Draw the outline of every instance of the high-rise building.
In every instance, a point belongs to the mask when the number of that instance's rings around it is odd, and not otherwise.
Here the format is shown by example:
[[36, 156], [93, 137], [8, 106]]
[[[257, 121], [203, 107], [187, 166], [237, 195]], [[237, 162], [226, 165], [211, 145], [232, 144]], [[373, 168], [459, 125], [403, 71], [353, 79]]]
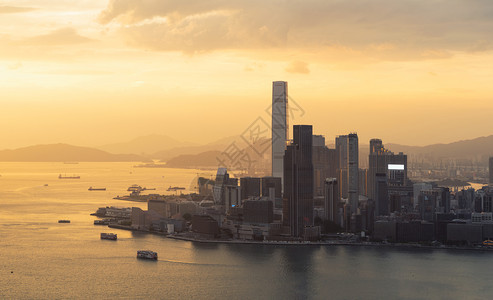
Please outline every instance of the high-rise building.
[[347, 147], [348, 149], [348, 201], [351, 206], [351, 213], [356, 214], [358, 209], [359, 199], [359, 160], [358, 137], [356, 133], [352, 133], [348, 135], [347, 141], [348, 145]]
[[382, 152], [384, 149], [383, 145], [382, 140], [378, 139], [371, 139], [370, 142], [370, 154]]
[[386, 173], [376, 173], [374, 179], [374, 192], [375, 198], [373, 199], [375, 204], [375, 216], [384, 216], [389, 215], [389, 205], [388, 186], [387, 177]]
[[265, 197], [274, 199], [279, 198], [279, 200], [282, 196], [281, 179], [280, 177], [263, 177], [261, 181], [262, 185], [262, 196]]
[[253, 223], [273, 223], [273, 202], [266, 200], [246, 200], [243, 204], [243, 210], [244, 222]]
[[341, 198], [348, 199], [348, 203], [351, 209], [351, 214], [356, 214], [358, 209], [359, 199], [359, 160], [358, 137], [356, 133], [352, 133], [348, 135], [343, 135], [336, 137], [336, 153], [337, 177], [339, 185], [339, 194]]
[[295, 125], [293, 128], [293, 140], [291, 144], [287, 146], [284, 157], [284, 185], [283, 224], [289, 226], [291, 235], [297, 237], [304, 235], [304, 228], [313, 225], [313, 173], [312, 150], [312, 125]]
[[314, 171], [314, 197], [319, 197], [323, 198], [325, 194], [324, 190], [325, 178], [335, 178], [337, 175], [336, 168], [336, 153], [335, 149], [329, 149], [325, 144], [325, 140], [324, 136], [320, 135], [313, 135], [313, 151], [312, 156]]
[[368, 198], [376, 201], [375, 186], [376, 186], [375, 177], [377, 173], [385, 173], [388, 177], [388, 182], [389, 192], [393, 193], [393, 192], [402, 194], [403, 197], [406, 192], [402, 188], [408, 185], [407, 172], [407, 156], [402, 153], [396, 154], [386, 149], [380, 139], [372, 139], [370, 142], [369, 167], [367, 176], [368, 182]]
[[359, 169], [359, 191], [360, 195], [367, 196], [369, 195], [367, 193], [368, 189], [368, 183], [367, 181], [368, 169]]
[[348, 178], [347, 173], [348, 175], [348, 160], [347, 141], [348, 135], [342, 135], [337, 137], [335, 141], [336, 149], [336, 167], [337, 177], [339, 185], [339, 197], [346, 199], [348, 198], [348, 181], [347, 183]]
[[283, 185], [283, 158], [286, 147], [286, 143], [289, 138], [289, 123], [287, 111], [288, 111], [288, 91], [287, 82], [281, 81], [273, 81], [272, 102], [272, 177], [280, 177]]
[[260, 197], [261, 180], [260, 178], [250, 177], [242, 177], [241, 179], [240, 177], [241, 196], [241, 200], [243, 200], [247, 199], [251, 197]]
[[337, 211], [339, 200], [338, 194], [337, 179], [335, 178], [326, 178], [324, 185], [325, 190], [325, 194], [324, 199], [325, 199], [324, 204], [325, 219], [333, 222], [337, 222]]
[[215, 183], [213, 189], [213, 197], [215, 205], [223, 205], [227, 212], [231, 207], [241, 204], [240, 193], [240, 189], [238, 186], [238, 179], [234, 178], [230, 178], [226, 168], [218, 168]]

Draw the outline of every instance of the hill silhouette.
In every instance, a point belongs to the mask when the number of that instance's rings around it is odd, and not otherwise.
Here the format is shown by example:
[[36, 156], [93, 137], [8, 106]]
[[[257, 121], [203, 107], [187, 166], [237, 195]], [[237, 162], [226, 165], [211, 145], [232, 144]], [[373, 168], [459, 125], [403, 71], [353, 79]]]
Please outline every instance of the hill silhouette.
[[0, 150], [0, 161], [21, 162], [64, 162], [68, 161], [87, 162], [122, 162], [139, 161], [148, 160], [141, 156], [133, 154], [113, 154], [100, 150], [87, 147], [81, 147], [61, 143], [55, 144], [37, 145], [10, 150]]
[[214, 168], [218, 166], [218, 162], [217, 157], [219, 157], [221, 153], [220, 151], [209, 151], [196, 154], [188, 154], [180, 155], [171, 159], [166, 162], [166, 167], [175, 168], [191, 168], [195, 169], [210, 168]]
[[168, 136], [154, 134], [156, 135], [151, 135], [138, 137], [129, 141], [125, 142], [110, 144], [97, 147], [98, 149], [112, 153], [117, 154], [123, 154], [127, 153], [138, 154], [138, 155], [155, 153], [155, 152], [167, 150], [179, 147], [183, 147], [184, 148], [197, 146], [197, 143], [187, 142], [183, 142]]
[[395, 144], [386, 144], [387, 148], [394, 152], [401, 152], [418, 157], [437, 159], [471, 159], [481, 161], [487, 161], [488, 157], [493, 155], [493, 135], [475, 138], [467, 140], [463, 140], [446, 144], [435, 144], [424, 146], [410, 146]]

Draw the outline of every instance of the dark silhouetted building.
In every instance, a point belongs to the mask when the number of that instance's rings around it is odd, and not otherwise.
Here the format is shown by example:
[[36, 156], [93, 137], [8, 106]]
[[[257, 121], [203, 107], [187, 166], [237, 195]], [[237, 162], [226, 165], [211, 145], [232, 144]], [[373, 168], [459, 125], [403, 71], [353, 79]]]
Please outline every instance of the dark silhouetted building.
[[374, 189], [375, 216], [384, 216], [389, 215], [389, 205], [388, 192], [387, 175], [384, 173], [376, 173], [374, 177], [375, 179], [373, 182], [375, 186]]
[[213, 237], [217, 237], [218, 236], [220, 232], [218, 223], [215, 219], [210, 216], [206, 215], [193, 215], [192, 218], [192, 231], [198, 233], [206, 235]]
[[273, 205], [272, 201], [266, 200], [248, 200], [243, 202], [243, 218], [244, 222], [255, 223], [273, 223]]
[[339, 190], [337, 184], [337, 178], [326, 178], [324, 185], [325, 189], [324, 204], [325, 219], [333, 222], [337, 222], [338, 212], [338, 203], [340, 202], [338, 194]]
[[324, 183], [326, 178], [333, 178], [337, 177], [336, 166], [336, 153], [335, 149], [329, 149], [325, 144], [325, 140], [324, 136], [320, 135], [313, 135], [313, 143], [312, 150], [313, 148], [312, 158], [314, 170], [314, 197], [319, 197], [323, 198], [324, 194]]
[[312, 151], [312, 125], [295, 125], [293, 128], [293, 140], [291, 144], [287, 146], [284, 157], [284, 193], [283, 214], [284, 218], [283, 222], [285, 226], [289, 226], [291, 235], [298, 238], [304, 234], [304, 227], [313, 225], [313, 174]]
[[336, 149], [336, 170], [337, 174], [336, 178], [338, 179], [339, 187], [339, 195], [341, 198], [348, 199], [348, 148], [347, 135], [342, 135], [337, 137], [335, 141]]
[[261, 193], [260, 191], [261, 189], [261, 180], [260, 178], [250, 177], [242, 177], [244, 178], [240, 178], [241, 196], [242, 201], [251, 197], [260, 197]]
[[438, 187], [429, 190], [425, 190], [421, 191], [418, 197], [419, 204], [419, 208], [421, 219], [428, 221], [434, 221], [434, 217], [435, 213], [444, 213], [446, 214], [450, 212], [450, 193], [448, 188], [442, 187]]
[[278, 199], [282, 198], [282, 189], [281, 178], [279, 177], [263, 177], [261, 181], [262, 187], [261, 192], [262, 190], [262, 196], [273, 199], [271, 198], [278, 198]]
[[[389, 195], [393, 193], [408, 197], [408, 190], [402, 191], [402, 187], [409, 185], [407, 177], [407, 156], [402, 153], [396, 154], [384, 148], [382, 141], [379, 139], [372, 139], [370, 142], [369, 167], [367, 176], [368, 182], [368, 192], [367, 194], [370, 199], [376, 200], [375, 181], [375, 177], [377, 173], [383, 173], [387, 174], [388, 180], [388, 187]], [[411, 198], [407, 201], [411, 202]]]
[[336, 155], [338, 171], [338, 176], [337, 178], [340, 185], [340, 197], [348, 199], [348, 203], [351, 207], [351, 213], [353, 214], [357, 213], [359, 198], [359, 160], [358, 137], [356, 133], [350, 133], [352, 134], [339, 136], [336, 139]]

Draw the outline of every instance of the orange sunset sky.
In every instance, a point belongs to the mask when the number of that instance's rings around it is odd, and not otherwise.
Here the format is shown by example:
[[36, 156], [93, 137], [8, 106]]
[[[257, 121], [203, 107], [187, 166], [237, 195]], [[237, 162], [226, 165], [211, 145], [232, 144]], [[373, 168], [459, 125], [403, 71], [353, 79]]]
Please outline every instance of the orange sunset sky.
[[241, 133], [259, 116], [271, 121], [265, 110], [270, 105], [272, 80], [289, 81], [289, 94], [305, 111], [304, 116], [292, 120], [291, 124], [313, 124], [315, 133], [324, 134], [329, 142], [337, 135], [356, 131], [360, 138], [360, 144], [366, 144], [370, 138], [378, 137], [387, 142], [415, 145], [449, 142], [493, 134], [491, 119], [493, 108], [493, 0], [360, 0], [246, 1], [224, 0], [35, 0], [0, 1], [0, 122], [2, 129], [0, 149], [13, 148], [35, 144], [64, 142], [84, 146], [93, 146], [129, 140], [135, 137], [150, 134], [164, 134], [180, 139], [202, 143]]

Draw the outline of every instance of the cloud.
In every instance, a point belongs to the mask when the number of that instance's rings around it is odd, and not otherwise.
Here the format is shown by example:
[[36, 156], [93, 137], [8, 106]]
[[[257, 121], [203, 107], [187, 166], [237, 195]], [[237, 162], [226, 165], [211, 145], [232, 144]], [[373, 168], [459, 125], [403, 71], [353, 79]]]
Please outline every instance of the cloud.
[[57, 61], [64, 60], [72, 60], [75, 58], [80, 58], [82, 54], [89, 54], [94, 48], [91, 42], [97, 42], [97, 40], [91, 39], [78, 34], [76, 30], [72, 28], [60, 28], [44, 34], [25, 38], [17, 37], [10, 35], [0, 35], [0, 59], [19, 60], [19, 61], [28, 60], [53, 60]]
[[120, 31], [131, 45], [160, 51], [180, 51], [186, 53], [197, 53], [219, 50], [300, 49], [306, 48], [317, 49], [336, 46], [349, 48], [380, 60], [435, 59], [438, 55], [427, 55], [431, 53], [441, 53], [440, 57], [445, 58], [451, 51], [470, 51], [479, 41], [488, 40], [493, 28], [493, 1], [479, 0], [399, 0], [364, 0], [342, 1], [338, 0], [274, 1], [248, 0], [190, 0], [186, 1], [172, 0], [111, 0], [99, 16], [99, 21], [103, 24], [113, 23], [120, 24]]
[[22, 7], [8, 6], [4, 6], [0, 5], [0, 14], [19, 13], [21, 13], [30, 11], [35, 10], [35, 8], [27, 7]]
[[255, 71], [262, 70], [265, 66], [265, 64], [264, 63], [256, 62], [252, 62], [250, 63], [249, 63], [245, 66], [244, 71], [250, 72]]
[[298, 61], [292, 61], [285, 70], [289, 73], [310, 74], [310, 71], [306, 62]]
[[37, 46], [48, 46], [65, 45], [69, 45], [85, 43], [94, 41], [95, 40], [85, 37], [78, 34], [75, 29], [68, 27], [55, 30], [47, 34], [41, 35], [36, 36], [25, 39], [19, 42], [20, 45]]

